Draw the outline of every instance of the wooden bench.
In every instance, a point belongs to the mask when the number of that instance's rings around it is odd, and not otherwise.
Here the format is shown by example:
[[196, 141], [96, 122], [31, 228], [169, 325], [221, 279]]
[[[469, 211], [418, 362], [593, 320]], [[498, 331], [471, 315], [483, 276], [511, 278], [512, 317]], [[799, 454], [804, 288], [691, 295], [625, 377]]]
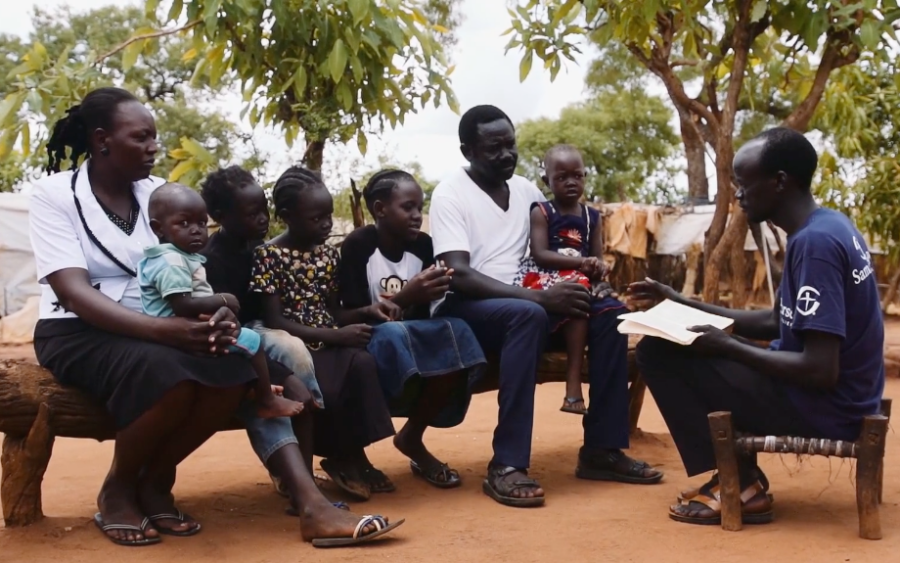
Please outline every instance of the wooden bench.
[[[102, 441], [115, 438], [114, 425], [103, 407], [75, 389], [60, 386], [48, 371], [30, 362], [18, 361], [0, 361], [0, 433], [5, 434], [0, 461], [2, 476], [0, 483], [0, 500], [6, 527], [26, 526], [42, 519], [41, 484], [51, 456], [55, 437], [86, 438]], [[630, 430], [636, 432], [646, 386], [638, 373], [632, 344], [629, 348], [629, 378]], [[565, 381], [566, 358], [564, 354], [550, 353], [544, 356], [538, 375], [538, 383]], [[487, 373], [475, 392], [485, 392], [497, 389], [497, 363], [492, 361]], [[234, 420], [224, 430], [242, 429], [240, 421]], [[582, 378], [586, 382], [586, 367]]]
[[791, 453], [799, 455], [814, 455], [856, 459], [856, 487], [859, 524], [859, 536], [864, 539], [877, 540], [882, 538], [879, 507], [882, 501], [885, 444], [891, 409], [891, 399], [882, 399], [880, 414], [865, 417], [859, 438], [855, 442], [799, 437], [789, 437], [738, 435], [732, 427], [731, 412], [716, 412], [708, 415], [720, 482], [721, 522], [722, 528], [729, 531], [738, 531], [742, 529], [741, 494], [738, 471], [738, 455], [755, 455], [759, 453]]

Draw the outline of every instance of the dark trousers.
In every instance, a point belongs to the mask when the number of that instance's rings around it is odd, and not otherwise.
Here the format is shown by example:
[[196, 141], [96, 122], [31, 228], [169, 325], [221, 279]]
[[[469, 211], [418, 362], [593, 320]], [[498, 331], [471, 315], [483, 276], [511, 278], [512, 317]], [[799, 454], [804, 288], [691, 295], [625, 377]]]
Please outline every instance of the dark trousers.
[[[537, 368], [553, 323], [543, 308], [532, 302], [519, 299], [464, 300], [451, 295], [438, 311], [438, 315], [462, 318], [470, 325], [486, 354], [500, 354], [499, 385], [499, 415], [493, 441], [493, 463], [524, 469], [529, 467], [534, 413], [534, 396]], [[592, 317], [589, 332], [590, 410], [584, 418], [585, 446], [592, 448], [626, 448], [628, 443], [627, 338], [616, 331], [618, 310], [604, 310]]]
[[734, 427], [739, 431], [758, 435], [796, 435], [808, 437], [821, 437], [805, 423], [781, 386], [775, 380], [744, 365], [725, 359], [700, 356], [687, 347], [656, 338], [644, 337], [637, 347], [638, 366], [669, 429], [689, 476], [693, 476], [716, 469], [716, 464], [707, 415], [717, 411], [731, 411]]

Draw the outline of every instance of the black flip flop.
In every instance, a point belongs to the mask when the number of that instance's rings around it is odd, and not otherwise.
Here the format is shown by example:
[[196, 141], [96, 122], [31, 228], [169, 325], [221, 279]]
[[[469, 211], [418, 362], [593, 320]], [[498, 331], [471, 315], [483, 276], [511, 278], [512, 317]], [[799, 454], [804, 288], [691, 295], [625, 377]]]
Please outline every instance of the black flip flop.
[[187, 537], [195, 535], [201, 531], [202, 526], [192, 518], [177, 508], [177, 514], [160, 514], [147, 517], [150, 522], [155, 522], [169, 519], [178, 521], [184, 523], [189, 520], [195, 524], [195, 526], [183, 531], [176, 531], [172, 529], [160, 526], [155, 527], [160, 534], [169, 535], [179, 537]]
[[509, 493], [519, 488], [538, 488], [539, 484], [534, 479], [528, 478], [524, 470], [520, 470], [512, 467], [501, 467], [497, 468], [489, 468], [489, 473], [487, 478], [483, 482], [483, 492], [494, 500], [502, 505], [519, 508], [531, 508], [543, 506], [545, 502], [545, 497], [537, 497], [523, 498], [510, 496], [501, 492], [495, 488], [493, 481], [504, 477], [518, 471], [525, 473], [526, 477], [515, 481], [509, 484]]
[[[587, 406], [586, 406], [583, 398], [579, 399], [580, 398], [565, 397], [563, 405], [560, 409], [561, 413], [562, 412], [579, 415], [587, 415]], [[573, 406], [578, 403], [585, 405], [584, 409], [579, 409]]]
[[370, 499], [371, 493], [370, 487], [367, 483], [351, 479], [334, 461], [327, 459], [323, 459], [320, 464], [322, 469], [335, 484], [344, 491], [355, 498], [365, 501]]
[[[146, 529], [150, 526], [150, 519], [145, 517], [139, 526], [124, 524], [105, 524], [102, 519], [102, 515], [99, 512], [95, 514], [93, 519], [95, 524], [111, 542], [117, 545], [131, 547], [138, 547], [158, 544], [162, 541], [160, 537], [152, 538], [146, 538]], [[131, 541], [115, 538], [109, 535], [107, 531], [125, 531], [136, 532], [144, 535], [144, 539]]]
[[[382, 516], [366, 515], [361, 518], [352, 536], [340, 538], [329, 538], [313, 539], [311, 543], [314, 547], [321, 548], [344, 547], [357, 545], [368, 542], [395, 529], [404, 523], [404, 518], [389, 525]], [[376, 531], [361, 536], [363, 528], [373, 523], [376, 527]]]
[[368, 485], [372, 493], [391, 493], [396, 491], [396, 487], [390, 479], [380, 470], [371, 465], [361, 470], [361, 477]]
[[[456, 470], [452, 469], [445, 463], [441, 463], [427, 470], [425, 470], [414, 461], [410, 461], [410, 466], [412, 474], [423, 479], [430, 484], [440, 489], [446, 489], [457, 488], [462, 484], [460, 476]], [[443, 480], [437, 478], [443, 476]]]

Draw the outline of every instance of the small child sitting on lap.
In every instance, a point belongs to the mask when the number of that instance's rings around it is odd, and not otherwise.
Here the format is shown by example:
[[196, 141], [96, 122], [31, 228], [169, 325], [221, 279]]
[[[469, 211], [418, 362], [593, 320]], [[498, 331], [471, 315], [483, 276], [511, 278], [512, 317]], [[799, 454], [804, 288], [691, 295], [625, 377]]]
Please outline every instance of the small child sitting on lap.
[[[183, 185], [168, 183], [155, 190], [149, 200], [150, 225], [161, 244], [146, 248], [137, 269], [144, 313], [158, 317], [176, 316], [194, 318], [204, 314], [211, 315], [226, 305], [237, 315], [240, 307], [235, 297], [229, 294], [215, 294], [206, 280], [204, 266], [205, 258], [198, 253], [206, 246], [208, 236], [206, 207], [201, 195]], [[242, 354], [250, 358], [258, 377], [255, 391], [258, 413], [261, 418], [289, 417], [301, 413], [304, 404], [276, 395], [272, 388], [264, 353], [260, 346], [260, 337], [256, 332], [242, 327], [235, 345], [230, 346], [229, 351]]]
[[[580, 203], [584, 193], [585, 170], [581, 154], [576, 148], [568, 145], [557, 145], [548, 150], [544, 158], [545, 175], [541, 178], [555, 196], [552, 201], [533, 204], [531, 212], [531, 254], [523, 260], [515, 280], [516, 285], [537, 290], [545, 290], [560, 282], [573, 282], [583, 284], [597, 296], [607, 269], [602, 260], [603, 243], [599, 212]], [[561, 326], [565, 337], [567, 357], [566, 395], [561, 411], [582, 415], [587, 412], [581, 387], [581, 373], [588, 336], [588, 319], [566, 319], [553, 330]]]

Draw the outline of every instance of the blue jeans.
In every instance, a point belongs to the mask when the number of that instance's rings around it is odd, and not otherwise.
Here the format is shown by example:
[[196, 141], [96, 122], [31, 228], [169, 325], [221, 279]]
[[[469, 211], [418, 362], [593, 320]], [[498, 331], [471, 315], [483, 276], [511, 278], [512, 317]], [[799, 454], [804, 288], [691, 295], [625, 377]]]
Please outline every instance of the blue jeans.
[[315, 376], [315, 369], [311, 355], [302, 340], [282, 330], [265, 328], [260, 321], [253, 321], [246, 326], [258, 333], [261, 339], [262, 346], [268, 357], [282, 364], [296, 376], [308, 389], [317, 407], [321, 409], [325, 407], [321, 390]]
[[[304, 383], [319, 408], [324, 407], [321, 391], [315, 377], [315, 372], [311, 356], [302, 340], [291, 335], [285, 331], [268, 329], [259, 322], [255, 321], [246, 325], [260, 335], [263, 349], [270, 358], [282, 364]], [[265, 465], [271, 455], [286, 445], [299, 443], [292, 429], [291, 418], [260, 419], [256, 414], [256, 405], [251, 401], [245, 400], [240, 407], [237, 414], [244, 424], [253, 450]]]

